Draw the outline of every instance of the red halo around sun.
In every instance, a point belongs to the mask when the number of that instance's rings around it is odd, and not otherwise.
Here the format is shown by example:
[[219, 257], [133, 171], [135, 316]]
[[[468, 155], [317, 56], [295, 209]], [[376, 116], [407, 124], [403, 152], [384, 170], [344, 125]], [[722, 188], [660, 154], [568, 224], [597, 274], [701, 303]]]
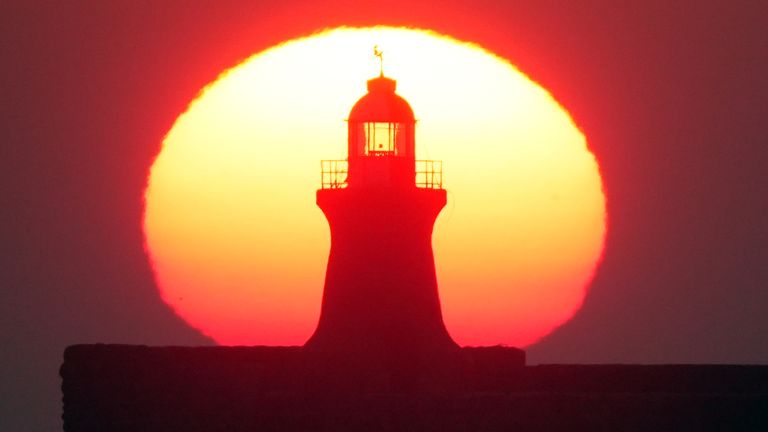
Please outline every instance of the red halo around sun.
[[168, 133], [150, 173], [144, 223], [147, 247], [163, 299], [188, 323], [223, 344], [256, 344], [283, 345], [304, 343], [317, 325], [329, 244], [329, 229], [313, 198], [319, 183], [319, 160], [344, 156], [346, 143], [345, 118], [354, 102], [365, 92], [365, 80], [378, 74], [378, 62], [370, 53], [376, 44], [386, 52], [386, 74], [398, 80], [398, 93], [409, 101], [417, 115], [417, 159], [442, 159], [449, 202], [436, 223], [433, 240], [443, 317], [450, 334], [460, 345], [529, 345], [569, 319], [579, 309], [603, 248], [605, 232], [605, 203], [598, 166], [583, 136], [563, 107], [546, 91], [507, 62], [480, 47], [427, 31], [386, 27], [338, 29], [287, 42], [257, 54], [224, 73], [202, 91]]

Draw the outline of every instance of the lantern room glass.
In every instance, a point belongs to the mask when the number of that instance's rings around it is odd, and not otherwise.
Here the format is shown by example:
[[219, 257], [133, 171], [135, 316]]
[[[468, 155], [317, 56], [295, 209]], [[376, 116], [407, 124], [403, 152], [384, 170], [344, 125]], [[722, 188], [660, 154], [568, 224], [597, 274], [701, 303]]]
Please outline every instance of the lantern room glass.
[[358, 125], [358, 130], [356, 136], [358, 141], [357, 145], [358, 155], [365, 156], [406, 156], [407, 135], [407, 123], [389, 122], [363, 122]]

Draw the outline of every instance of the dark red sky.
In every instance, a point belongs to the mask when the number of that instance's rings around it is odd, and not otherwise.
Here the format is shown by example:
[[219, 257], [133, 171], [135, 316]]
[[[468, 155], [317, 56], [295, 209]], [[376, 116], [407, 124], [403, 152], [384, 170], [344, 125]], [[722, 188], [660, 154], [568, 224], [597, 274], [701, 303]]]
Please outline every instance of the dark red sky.
[[204, 344], [209, 342], [179, 321], [158, 299], [143, 250], [140, 221], [146, 173], [163, 135], [196, 92], [225, 68], [274, 43], [329, 26], [381, 24], [410, 25], [432, 29], [481, 44], [507, 58], [554, 93], [581, 126], [600, 162], [608, 200], [609, 228], [606, 253], [583, 309], [572, 321], [528, 351], [531, 362], [768, 363], [768, 223], [766, 219], [768, 152], [768, 2], [645, 1], [442, 2], [392, 1], [384, 3], [332, 0], [308, 2], [117, 2], [3, 2], [0, 9], [2, 165], [2, 249], [0, 430], [59, 429], [60, 397], [57, 369], [66, 344], [106, 342], [157, 344]]

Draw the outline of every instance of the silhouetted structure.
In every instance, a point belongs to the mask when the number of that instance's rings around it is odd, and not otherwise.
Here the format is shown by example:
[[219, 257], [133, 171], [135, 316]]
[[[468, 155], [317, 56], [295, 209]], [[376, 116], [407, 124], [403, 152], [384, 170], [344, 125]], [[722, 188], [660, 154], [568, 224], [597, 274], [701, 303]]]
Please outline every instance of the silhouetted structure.
[[63, 378], [64, 428], [68, 432], [135, 431], [142, 432], [199, 431], [549, 431], [768, 431], [768, 366], [688, 365], [547, 365], [509, 368], [505, 356], [514, 353], [495, 348], [464, 351], [471, 365], [461, 377], [466, 386], [460, 391], [328, 391], [328, 386], [317, 386], [312, 360], [298, 347], [158, 347], [107, 345], [79, 345], [66, 348], [61, 374]]
[[395, 81], [382, 76], [368, 81], [368, 93], [355, 104], [349, 116], [348, 159], [322, 162], [322, 186], [316, 200], [330, 222], [332, 239], [319, 327], [304, 347], [156, 347], [113, 345], [80, 345], [67, 348], [61, 368], [65, 431], [87, 431], [340, 430], [536, 430], [768, 430], [768, 366], [656, 365], [549, 365], [525, 367], [525, 352], [509, 347], [458, 347], [449, 336], [442, 321], [431, 242], [434, 221], [446, 202], [440, 162], [415, 160], [414, 116], [409, 104], [395, 93]]
[[333, 357], [354, 358], [356, 365], [379, 370], [399, 371], [436, 368], [458, 354], [458, 346], [452, 341], [443, 324], [437, 286], [431, 240], [434, 221], [446, 202], [446, 191], [442, 189], [441, 164], [436, 161], [419, 161], [420, 170], [415, 159], [415, 116], [407, 101], [395, 93], [396, 81], [382, 75], [367, 82], [368, 92], [352, 108], [348, 121], [348, 159], [344, 161], [322, 161], [322, 188], [317, 191], [317, 203], [327, 217], [331, 230], [331, 248], [326, 276], [321, 316], [317, 330], [305, 346], [313, 352]]

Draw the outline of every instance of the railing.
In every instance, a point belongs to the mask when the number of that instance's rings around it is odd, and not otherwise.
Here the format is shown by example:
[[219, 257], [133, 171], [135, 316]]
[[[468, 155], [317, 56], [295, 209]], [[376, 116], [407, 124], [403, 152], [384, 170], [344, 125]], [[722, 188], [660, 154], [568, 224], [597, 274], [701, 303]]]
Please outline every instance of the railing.
[[347, 181], [348, 173], [348, 160], [321, 160], [321, 189], [335, 189], [346, 188], [348, 185]]
[[416, 160], [416, 170], [415, 183], [418, 188], [438, 189], [442, 189], [443, 176], [442, 175], [442, 161], [430, 160]]
[[[347, 160], [321, 160], [321, 189], [339, 189], [348, 187], [348, 175], [349, 173]], [[442, 161], [430, 160], [415, 160], [415, 185], [417, 188], [436, 189], [442, 189], [443, 180], [442, 171]]]

